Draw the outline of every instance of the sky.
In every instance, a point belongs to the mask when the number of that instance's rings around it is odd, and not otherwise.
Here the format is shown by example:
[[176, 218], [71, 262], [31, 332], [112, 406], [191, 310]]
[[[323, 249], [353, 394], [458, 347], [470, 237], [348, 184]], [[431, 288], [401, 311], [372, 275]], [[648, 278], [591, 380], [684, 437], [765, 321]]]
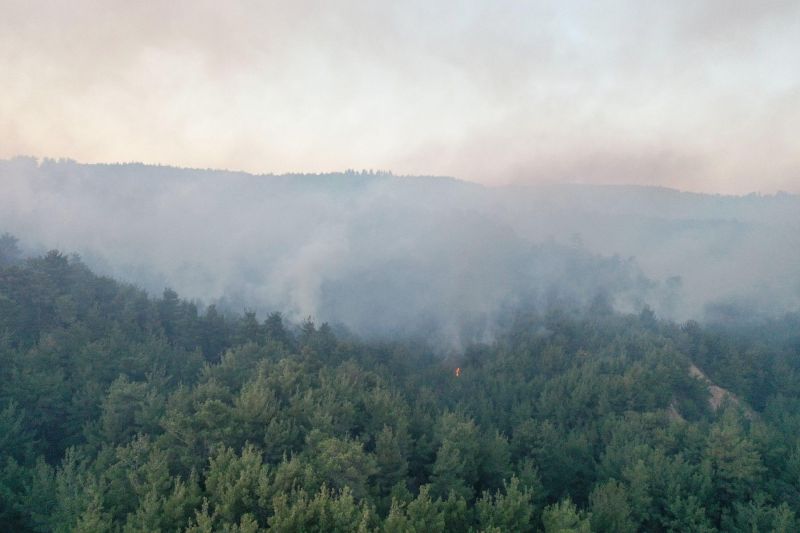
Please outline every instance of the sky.
[[800, 192], [800, 1], [770, 0], [579, 1], [441, 0], [368, 1], [346, 0], [241, 1], [181, 0], [166, 2], [107, 0], [0, 0], [0, 156], [68, 157], [83, 162], [141, 162], [205, 168], [239, 169], [257, 173], [318, 172], [355, 168], [387, 169], [399, 174], [448, 175], [489, 185], [544, 182], [629, 183], [726, 194]]

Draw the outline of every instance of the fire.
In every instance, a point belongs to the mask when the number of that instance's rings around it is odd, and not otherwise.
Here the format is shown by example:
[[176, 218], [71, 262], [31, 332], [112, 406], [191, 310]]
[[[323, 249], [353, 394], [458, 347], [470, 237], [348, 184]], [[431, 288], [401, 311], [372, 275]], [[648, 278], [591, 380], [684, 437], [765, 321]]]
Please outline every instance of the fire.
[[455, 371], [455, 375], [456, 377], [460, 377], [461, 373], [461, 369], [460, 367], [456, 367]]

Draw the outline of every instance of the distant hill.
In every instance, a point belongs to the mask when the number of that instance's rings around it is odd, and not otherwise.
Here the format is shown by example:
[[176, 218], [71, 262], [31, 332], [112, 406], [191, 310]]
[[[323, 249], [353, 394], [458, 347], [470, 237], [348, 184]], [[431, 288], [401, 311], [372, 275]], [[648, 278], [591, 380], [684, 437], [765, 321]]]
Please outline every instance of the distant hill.
[[79, 251], [89, 266], [159, 293], [167, 285], [188, 296], [236, 309], [287, 310], [291, 319], [336, 317], [358, 332], [382, 334], [422, 330], [458, 345], [463, 337], [491, 336], [497, 316], [511, 308], [548, 305], [553, 299], [583, 305], [604, 294], [621, 311], [651, 306], [659, 315], [677, 319], [695, 318], [740, 319], [747, 315], [777, 314], [800, 307], [800, 197], [791, 194], [734, 196], [705, 195], [652, 187], [545, 184], [487, 187], [446, 177], [395, 176], [384, 172], [347, 172], [324, 174], [265, 175], [135, 164], [86, 165], [75, 162], [18, 158], [0, 162], [0, 230], [14, 234], [34, 252], [55, 248]]

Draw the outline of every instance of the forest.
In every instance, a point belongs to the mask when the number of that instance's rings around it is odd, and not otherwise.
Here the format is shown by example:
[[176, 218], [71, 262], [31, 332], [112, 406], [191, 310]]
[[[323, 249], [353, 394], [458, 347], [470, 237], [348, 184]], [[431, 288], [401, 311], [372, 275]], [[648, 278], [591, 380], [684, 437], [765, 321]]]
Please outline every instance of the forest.
[[556, 286], [560, 300], [587, 306], [600, 290], [612, 296], [615, 310], [637, 314], [646, 304], [661, 318], [678, 322], [746, 316], [774, 317], [800, 309], [800, 194], [784, 194], [735, 196], [691, 193], [655, 187], [568, 184], [488, 186], [453, 178], [362, 172], [275, 175], [137, 164], [86, 164], [73, 161], [19, 157], [0, 161], [0, 228], [18, 237], [27, 255], [41, 255], [54, 248], [77, 254], [96, 273], [134, 284], [155, 295], [170, 287], [186, 299], [218, 304], [217, 309], [254, 310], [262, 320], [276, 309], [295, 324], [310, 316], [323, 323], [342, 324], [362, 338], [408, 337], [423, 332], [444, 347], [462, 351], [470, 342], [490, 340], [508, 322], [505, 312], [520, 307], [549, 307], [549, 289]]
[[425, 531], [538, 532], [797, 531], [800, 505], [800, 314], [790, 313], [745, 324], [674, 322], [659, 318], [648, 307], [623, 315], [600, 295], [586, 305], [520, 309], [505, 320], [492, 341], [471, 343], [461, 351], [443, 352], [419, 339], [363, 339], [338, 326], [306, 320], [294, 324], [277, 311], [262, 317], [253, 312], [232, 313], [184, 299], [168, 288], [157, 298], [131, 285], [94, 274], [79, 258], [56, 251], [24, 258], [14, 237], [5, 234], [0, 243], [0, 531], [89, 532]]
[[263, 1], [0, 0], [0, 533], [728, 533], [800, 533], [800, 0], [599, 0], [321, 0]]

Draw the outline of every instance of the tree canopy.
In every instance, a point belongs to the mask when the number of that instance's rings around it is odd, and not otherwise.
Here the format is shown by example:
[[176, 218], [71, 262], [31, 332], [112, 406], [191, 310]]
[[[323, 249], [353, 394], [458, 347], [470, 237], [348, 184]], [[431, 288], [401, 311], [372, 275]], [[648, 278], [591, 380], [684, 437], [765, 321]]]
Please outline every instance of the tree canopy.
[[[12, 236], [0, 237], [0, 531], [230, 532], [283, 531], [558, 531], [797, 531], [800, 502], [800, 315], [788, 315], [750, 328], [661, 322], [650, 311], [630, 315], [615, 313], [599, 299], [582, 311], [550, 310], [521, 312], [508, 320], [491, 343], [470, 345], [463, 354], [438, 355], [417, 340], [366, 341], [335, 333], [327, 324], [291, 324], [281, 315], [230, 314], [181, 299], [169, 288], [157, 299], [133, 287], [93, 274], [79, 259], [56, 252], [22, 260]], [[719, 405], [712, 405], [709, 381], [728, 392]], [[690, 373], [691, 364], [703, 369], [707, 381]]]

